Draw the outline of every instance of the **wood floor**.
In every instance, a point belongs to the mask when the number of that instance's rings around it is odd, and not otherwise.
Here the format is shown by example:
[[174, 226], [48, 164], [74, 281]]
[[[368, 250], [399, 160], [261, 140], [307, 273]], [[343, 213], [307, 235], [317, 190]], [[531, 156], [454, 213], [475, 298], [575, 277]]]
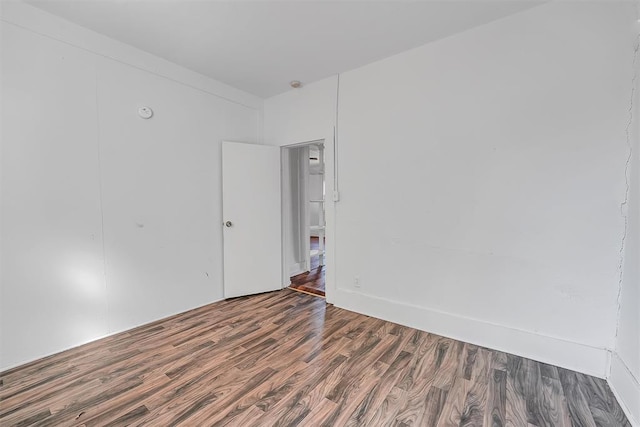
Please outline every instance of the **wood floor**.
[[290, 287], [294, 289], [299, 290], [320, 296], [325, 296], [325, 266], [320, 266], [307, 272], [291, 277], [291, 283]]
[[[319, 262], [319, 256], [311, 257], [310, 271], [291, 277], [291, 283], [290, 288], [298, 290], [321, 296], [325, 296], [325, 268]], [[319, 245], [319, 238], [312, 235], [310, 245], [312, 250], [314, 249], [318, 249]]]
[[0, 374], [0, 426], [175, 426], [296, 426], [536, 426], [630, 426], [604, 380], [416, 330], [326, 305], [324, 300], [286, 289], [281, 291], [216, 303], [82, 346]]

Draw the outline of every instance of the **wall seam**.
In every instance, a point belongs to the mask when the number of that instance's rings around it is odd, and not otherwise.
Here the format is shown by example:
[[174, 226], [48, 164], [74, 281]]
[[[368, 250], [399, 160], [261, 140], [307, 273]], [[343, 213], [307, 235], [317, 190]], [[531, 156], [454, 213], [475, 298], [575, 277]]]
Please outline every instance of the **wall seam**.
[[95, 68], [95, 92], [96, 114], [96, 141], [97, 151], [99, 195], [100, 207], [101, 228], [102, 248], [102, 256], [105, 304], [105, 319], [107, 327], [107, 333], [111, 333], [111, 328], [109, 318], [109, 300], [107, 276], [106, 245], [105, 239], [104, 212], [103, 183], [103, 173], [101, 149], [101, 137], [100, 116], [99, 95], [98, 60], [96, 57], [94, 62]]
[[[616, 345], [620, 327], [621, 312], [622, 304], [622, 295], [624, 276], [625, 249], [628, 230], [629, 217], [628, 212], [628, 206], [630, 191], [630, 167], [633, 156], [633, 148], [631, 131], [634, 121], [634, 101], [638, 74], [637, 71], [638, 56], [640, 49], [640, 31], [636, 33], [632, 64], [632, 75], [627, 124], [625, 130], [627, 153], [624, 170], [625, 182], [625, 190], [624, 199], [620, 205], [620, 213], [624, 220], [623, 234], [621, 240], [619, 252], [619, 260], [618, 269], [619, 273], [617, 297], [616, 300], [617, 306], [616, 321], [612, 352], [615, 352]], [[611, 361], [609, 361], [607, 368], [607, 374], [609, 377], [611, 370]], [[637, 10], [635, 15], [638, 16]]]

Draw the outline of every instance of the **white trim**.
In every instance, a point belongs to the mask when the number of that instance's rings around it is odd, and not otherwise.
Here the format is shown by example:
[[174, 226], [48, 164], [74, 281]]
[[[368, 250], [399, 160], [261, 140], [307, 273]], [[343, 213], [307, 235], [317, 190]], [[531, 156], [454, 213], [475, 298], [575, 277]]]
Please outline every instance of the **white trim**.
[[630, 422], [633, 427], [640, 427], [640, 384], [617, 353], [613, 352], [611, 360], [611, 371], [607, 381], [611, 389]]
[[[291, 277], [296, 275], [301, 274], [307, 271], [305, 267], [305, 266], [304, 262], [300, 263], [296, 263], [292, 266], [288, 273], [289, 276], [283, 281], [288, 282], [290, 282]], [[287, 284], [287, 285], [283, 287], [289, 287], [289, 284]]]
[[[264, 99], [230, 86], [159, 57], [88, 29], [32, 6], [16, 1], [0, 1], [0, 20], [44, 36], [73, 46], [107, 58], [151, 73], [241, 105], [261, 111]], [[258, 116], [259, 124], [262, 119]]]
[[336, 214], [336, 203], [333, 198], [335, 187], [335, 163], [336, 157], [334, 152], [335, 146], [335, 129], [333, 126], [327, 130], [327, 135], [324, 139], [325, 181], [325, 281], [325, 293], [326, 303], [335, 304], [336, 286], [337, 281], [336, 274], [337, 269], [336, 260], [336, 228], [335, 224]]
[[[334, 129], [332, 127], [324, 138], [319, 138], [302, 142], [296, 142], [279, 146], [284, 150], [294, 147], [304, 146], [322, 143], [324, 147], [325, 173], [325, 236], [326, 240], [325, 247], [325, 299], [327, 303], [333, 303], [333, 296], [335, 292], [336, 275], [335, 256], [335, 204], [332, 198], [334, 184], [333, 180], [334, 174], [334, 162], [333, 153]], [[289, 276], [283, 279], [283, 288], [289, 286]], [[283, 257], [283, 271], [287, 271], [286, 262]], [[283, 244], [285, 241], [284, 227], [283, 226]]]
[[[310, 242], [306, 241], [302, 251], [305, 258], [300, 262], [289, 265], [289, 261], [287, 251], [287, 244], [289, 240], [289, 232], [290, 228], [287, 224], [293, 222], [290, 213], [292, 202], [290, 194], [291, 190], [291, 180], [290, 182], [291, 169], [289, 160], [291, 148], [304, 147], [319, 143], [324, 143], [322, 139], [309, 142], [305, 142], [279, 146], [281, 151], [281, 236], [282, 242], [281, 246], [282, 254], [282, 289], [289, 287], [291, 284], [291, 277], [300, 274], [309, 270], [310, 262]], [[300, 229], [308, 233], [309, 228], [308, 219], [308, 195], [305, 191], [305, 196], [306, 200], [302, 203], [302, 211], [301, 215], [305, 220]], [[308, 169], [306, 173], [302, 173], [303, 179], [308, 179]], [[307, 169], [309, 165], [304, 165]], [[306, 181], [303, 185], [306, 187]]]
[[309, 175], [310, 171], [309, 158], [309, 150], [310, 144], [302, 147], [304, 160], [301, 164], [302, 168], [300, 176], [302, 180], [303, 195], [301, 208], [301, 212], [303, 220], [301, 229], [305, 236], [303, 243], [303, 248], [305, 271], [310, 271], [311, 263], [310, 251], [311, 247], [309, 238], [310, 234], [310, 215], [309, 192], [309, 182], [310, 180]]
[[77, 344], [70, 347], [40, 355], [31, 359], [6, 366], [0, 366], [0, 373], [2, 373], [21, 366], [49, 357], [72, 350], [90, 343], [138, 328], [154, 323], [159, 322], [178, 315], [202, 308], [211, 304], [224, 301], [224, 298], [220, 298], [199, 306], [187, 309], [182, 311], [169, 314], [158, 319], [152, 320], [148, 322], [133, 326], [129, 328], [115, 331], [109, 333]]
[[528, 358], [595, 376], [605, 379], [608, 354], [607, 350], [569, 341], [468, 318], [453, 314], [443, 312], [339, 288], [335, 290], [334, 304], [342, 308], [451, 338]]
[[289, 228], [286, 224], [291, 221], [291, 219], [289, 214], [291, 201], [289, 196], [290, 190], [290, 181], [284, 178], [290, 176], [289, 157], [289, 151], [284, 149], [281, 146], [281, 162], [280, 166], [281, 178], [281, 244], [282, 274], [281, 272], [282, 289], [287, 288], [290, 284], [291, 270], [295, 270], [295, 266], [289, 266], [288, 263], [289, 263], [287, 251], [288, 233]]
[[306, 141], [280, 145], [281, 148], [291, 148], [305, 146], [315, 145], [320, 144], [324, 144], [325, 140], [326, 139], [320, 138], [316, 139]]

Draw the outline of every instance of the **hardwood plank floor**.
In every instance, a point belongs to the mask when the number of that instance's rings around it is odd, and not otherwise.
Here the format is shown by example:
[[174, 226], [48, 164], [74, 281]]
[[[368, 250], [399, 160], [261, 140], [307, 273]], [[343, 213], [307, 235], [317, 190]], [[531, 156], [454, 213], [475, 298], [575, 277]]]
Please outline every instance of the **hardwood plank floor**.
[[[291, 277], [291, 283], [290, 288], [301, 291], [320, 296], [325, 296], [325, 268], [319, 264], [320, 256], [315, 256], [310, 258], [310, 271]], [[319, 248], [319, 238], [311, 236], [310, 246], [312, 250]]]
[[304, 273], [291, 277], [291, 283], [290, 287], [295, 290], [300, 290], [315, 295], [325, 297], [325, 266], [321, 266]]
[[390, 323], [326, 305], [323, 299], [287, 290], [223, 301], [143, 326], [0, 373], [0, 426], [9, 426], [279, 426], [539, 426], [630, 426], [604, 380]]

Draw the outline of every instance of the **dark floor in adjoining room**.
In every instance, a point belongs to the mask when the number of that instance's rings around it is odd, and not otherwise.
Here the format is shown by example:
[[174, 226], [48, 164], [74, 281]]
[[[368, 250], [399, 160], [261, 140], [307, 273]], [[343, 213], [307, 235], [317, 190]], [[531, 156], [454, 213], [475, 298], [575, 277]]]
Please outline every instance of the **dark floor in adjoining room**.
[[[301, 291], [320, 296], [325, 296], [325, 267], [320, 264], [320, 256], [315, 256], [310, 259], [311, 263], [310, 267], [310, 271], [299, 274], [290, 278], [291, 282], [290, 288]], [[310, 246], [311, 250], [317, 250], [319, 247], [319, 237], [311, 237]]]
[[320, 266], [307, 272], [291, 277], [291, 283], [290, 287], [295, 290], [300, 290], [318, 296], [325, 296], [325, 266]]
[[222, 301], [143, 326], [0, 373], [0, 425], [5, 426], [166, 426], [173, 425], [196, 426], [403, 426], [568, 426], [585, 427], [630, 425], [604, 380], [519, 357], [428, 333], [327, 305], [325, 300], [286, 289], [280, 291]]

